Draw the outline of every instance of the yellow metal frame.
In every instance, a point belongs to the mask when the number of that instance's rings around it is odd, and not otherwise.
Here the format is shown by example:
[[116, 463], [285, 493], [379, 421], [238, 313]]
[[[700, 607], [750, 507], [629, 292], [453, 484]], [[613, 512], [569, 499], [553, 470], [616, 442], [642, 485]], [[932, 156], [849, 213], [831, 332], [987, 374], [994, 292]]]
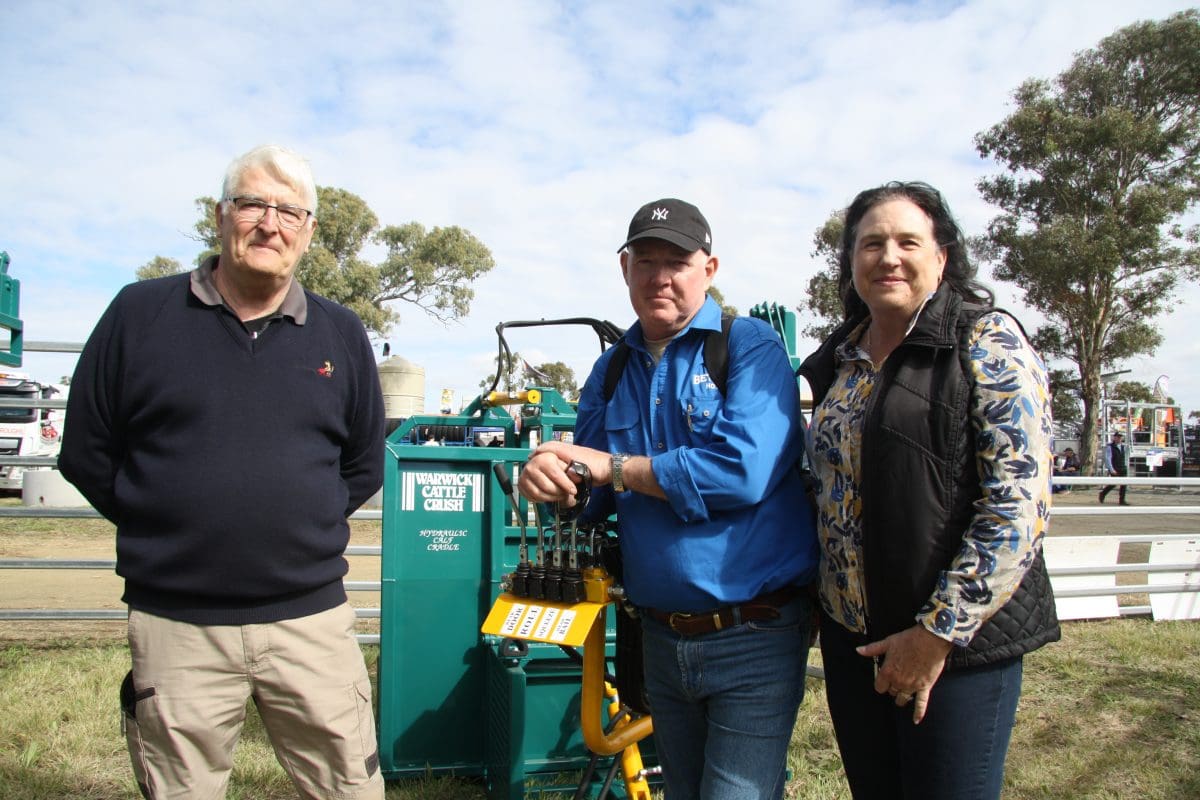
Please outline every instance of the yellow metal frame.
[[580, 720], [582, 737], [589, 750], [601, 756], [619, 755], [628, 800], [651, 800], [651, 794], [637, 743], [654, 732], [650, 715], [631, 719], [627, 716], [621, 717], [609, 732], [605, 731], [601, 711], [606, 710], [610, 719], [617, 719], [622, 709], [615, 688], [605, 680], [606, 611], [611, 602], [608, 591], [612, 584], [611, 578], [603, 569], [591, 568], [584, 575], [586, 601], [574, 605], [501, 594], [494, 603], [481, 629], [483, 633], [515, 639], [583, 647], [583, 656]]

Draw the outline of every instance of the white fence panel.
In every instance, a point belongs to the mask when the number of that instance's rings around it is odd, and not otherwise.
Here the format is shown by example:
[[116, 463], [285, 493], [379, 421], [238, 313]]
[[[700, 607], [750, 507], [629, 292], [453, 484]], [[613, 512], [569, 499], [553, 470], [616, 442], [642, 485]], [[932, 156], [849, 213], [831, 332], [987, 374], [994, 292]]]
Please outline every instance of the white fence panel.
[[[1116, 574], [1102, 570], [1117, 564], [1121, 542], [1119, 538], [1081, 537], [1068, 536], [1060, 537], [1047, 536], [1043, 540], [1044, 553], [1056, 599], [1057, 614], [1060, 620], [1066, 620], [1117, 617], [1120, 613], [1116, 591]], [[1055, 574], [1058, 566], [1084, 568], [1097, 567], [1097, 574]], [[1107, 593], [1085, 596], [1069, 596], [1072, 590], [1099, 590]]]
[[1174, 565], [1190, 563], [1193, 567], [1187, 571], [1169, 572], [1153, 572], [1148, 575], [1148, 581], [1151, 585], [1182, 584], [1188, 587], [1187, 591], [1156, 593], [1150, 595], [1150, 602], [1153, 615], [1155, 620], [1178, 619], [1200, 619], [1200, 538], [1186, 541], [1157, 541], [1152, 543], [1148, 563], [1155, 565], [1170, 564]]

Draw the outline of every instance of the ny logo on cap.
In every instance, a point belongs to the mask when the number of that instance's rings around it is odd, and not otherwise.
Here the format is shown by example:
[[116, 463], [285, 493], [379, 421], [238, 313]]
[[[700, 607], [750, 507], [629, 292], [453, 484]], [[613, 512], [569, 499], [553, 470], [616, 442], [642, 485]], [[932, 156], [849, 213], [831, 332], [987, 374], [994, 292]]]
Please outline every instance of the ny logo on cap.
[[652, 213], [652, 220], [666, 220], [669, 213], [668, 209], [664, 208], [656, 208]]

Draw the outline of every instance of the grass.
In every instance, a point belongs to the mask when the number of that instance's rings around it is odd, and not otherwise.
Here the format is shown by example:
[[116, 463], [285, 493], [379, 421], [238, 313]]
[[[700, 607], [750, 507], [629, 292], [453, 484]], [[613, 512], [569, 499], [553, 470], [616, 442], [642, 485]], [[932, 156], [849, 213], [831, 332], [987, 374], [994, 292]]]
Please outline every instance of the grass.
[[[1004, 797], [1008, 800], [1075, 798], [1161, 800], [1200, 796], [1200, 776], [1196, 769], [1200, 736], [1200, 626], [1192, 622], [1158, 622], [1132, 619], [1067, 623], [1062, 641], [1027, 657], [1024, 691], [1009, 757]], [[116, 711], [116, 688], [129, 663], [124, 644], [99, 638], [37, 642], [0, 642], [0, 797], [16, 800], [135, 800], [139, 796], [131, 778]], [[807, 800], [842, 800], [848, 796], [827, 716], [821, 681], [809, 680], [809, 692], [796, 727], [788, 763], [792, 773], [786, 797]], [[236, 756], [229, 796], [232, 800], [271, 800], [295, 797], [285, 775], [275, 761], [260, 721], [252, 708]], [[482, 800], [486, 794], [478, 781], [432, 778], [388, 786], [388, 800]], [[377, 647], [365, 649], [374, 675]]]
[[[1200, 623], [1131, 619], [1065, 623], [1063, 640], [1026, 658], [1024, 691], [1008, 760], [1004, 800], [1091, 800], [1200, 798], [1200, 641]], [[118, 628], [94, 634], [103, 624], [78, 625], [84, 632], [67, 638], [49, 625], [34, 636], [8, 637], [0, 622], [0, 797], [4, 800], [136, 800], [140, 797], [133, 782], [116, 711], [116, 689], [128, 666], [128, 655]], [[791, 776], [786, 796], [792, 800], [845, 800], [849, 798], [827, 714], [822, 683], [811, 679], [788, 757]], [[232, 800], [272, 800], [296, 797], [275, 759], [259, 718], [251, 706], [236, 757], [228, 797]], [[19, 519], [0, 519], [0, 552], [22, 548], [29, 542], [49, 543], [67, 553], [78, 542], [112, 542], [112, 526], [104, 520]], [[484, 800], [486, 794], [479, 781], [430, 777], [425, 780], [388, 785], [387, 800]], [[379, 522], [355, 521], [355, 543], [378, 543]], [[377, 647], [364, 648], [374, 676]], [[0, 498], [0, 506], [20, 502]]]

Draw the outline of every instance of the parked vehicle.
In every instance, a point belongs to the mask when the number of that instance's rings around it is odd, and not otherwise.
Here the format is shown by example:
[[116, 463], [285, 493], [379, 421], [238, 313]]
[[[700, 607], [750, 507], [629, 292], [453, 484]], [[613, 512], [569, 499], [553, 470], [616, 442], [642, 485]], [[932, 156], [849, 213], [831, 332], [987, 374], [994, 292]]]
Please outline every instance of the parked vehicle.
[[[57, 457], [60, 448], [64, 412], [56, 409], [42, 409], [32, 405], [28, 407], [0, 407], [0, 456], [40, 456]], [[0, 370], [0, 398], [36, 401], [44, 399], [65, 399], [68, 389], [64, 385], [46, 384], [31, 380], [27, 373]], [[18, 491], [22, 488], [23, 474], [29, 467], [10, 465], [0, 465], [0, 490]]]

